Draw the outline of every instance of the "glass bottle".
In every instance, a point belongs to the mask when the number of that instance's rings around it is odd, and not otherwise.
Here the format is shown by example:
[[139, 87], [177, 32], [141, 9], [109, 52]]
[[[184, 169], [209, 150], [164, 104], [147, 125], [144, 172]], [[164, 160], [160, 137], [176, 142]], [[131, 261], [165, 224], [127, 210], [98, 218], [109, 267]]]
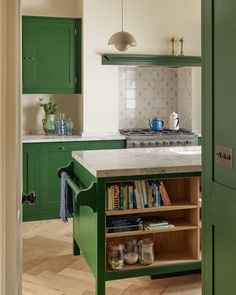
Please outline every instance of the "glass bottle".
[[65, 115], [64, 113], [60, 113], [59, 115], [59, 119], [57, 121], [57, 135], [62, 136], [66, 135], [66, 130]]
[[139, 241], [139, 260], [140, 264], [145, 265], [149, 265], [153, 263], [155, 258], [154, 255], [154, 243], [152, 239], [144, 239]]
[[131, 240], [126, 240], [124, 243], [125, 254], [124, 255], [124, 260], [126, 264], [134, 264], [138, 262], [138, 247], [137, 240], [135, 239], [129, 239]]
[[119, 270], [123, 269], [124, 265], [124, 245], [118, 242], [112, 242], [108, 244], [108, 262], [112, 270]]
[[70, 136], [74, 134], [73, 133], [74, 126], [73, 122], [70, 117], [69, 117], [66, 122], [66, 135]]

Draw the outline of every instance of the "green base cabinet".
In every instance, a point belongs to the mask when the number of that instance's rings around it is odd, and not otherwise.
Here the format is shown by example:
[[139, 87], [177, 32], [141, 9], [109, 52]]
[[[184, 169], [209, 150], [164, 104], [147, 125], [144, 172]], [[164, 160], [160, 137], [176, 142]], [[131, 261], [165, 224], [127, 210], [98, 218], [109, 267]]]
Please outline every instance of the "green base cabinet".
[[24, 193], [29, 193], [33, 190], [36, 194], [36, 201], [33, 205], [26, 203], [23, 207], [23, 221], [43, 220], [50, 219], [59, 218], [60, 198], [60, 181], [57, 175], [58, 168], [65, 166], [72, 159], [71, 155], [72, 151], [78, 150], [107, 149], [119, 149], [125, 147], [125, 141], [119, 140], [115, 140], [113, 141], [74, 142], [54, 143], [31, 143], [23, 145], [23, 189]]
[[34, 93], [38, 94], [51, 93], [67, 94], [72, 93], [81, 93], [81, 19], [77, 19], [45, 17], [39, 17], [23, 16], [22, 20], [23, 34], [22, 32], [23, 76], [23, 93]]

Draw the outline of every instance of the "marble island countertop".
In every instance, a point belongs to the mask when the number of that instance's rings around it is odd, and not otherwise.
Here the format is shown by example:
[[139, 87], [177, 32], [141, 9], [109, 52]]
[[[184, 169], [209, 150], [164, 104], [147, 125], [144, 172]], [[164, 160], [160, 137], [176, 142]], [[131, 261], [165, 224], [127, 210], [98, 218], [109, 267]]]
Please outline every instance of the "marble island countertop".
[[201, 172], [201, 146], [189, 146], [187, 147], [167, 147], [163, 148], [133, 149], [109, 150], [91, 151], [76, 151], [72, 152], [72, 157], [89, 171], [90, 173], [99, 178], [104, 177], [129, 176], [137, 175], [158, 174], [174, 173]]
[[101, 134], [90, 136], [75, 135], [69, 136], [64, 136], [50, 135], [40, 134], [30, 135], [32, 134], [23, 135], [22, 139], [23, 143], [32, 143], [61, 142], [67, 142], [86, 141], [91, 141], [110, 140], [126, 140], [126, 137], [117, 133], [119, 134], [109, 134], [99, 135]]

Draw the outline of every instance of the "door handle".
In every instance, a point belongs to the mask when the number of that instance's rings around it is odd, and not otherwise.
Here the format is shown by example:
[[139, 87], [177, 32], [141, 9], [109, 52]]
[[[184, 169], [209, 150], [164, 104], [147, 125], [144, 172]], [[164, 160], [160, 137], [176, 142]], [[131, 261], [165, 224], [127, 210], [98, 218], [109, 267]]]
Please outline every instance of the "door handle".
[[29, 194], [25, 194], [23, 191], [22, 196], [22, 204], [26, 203], [31, 204], [31, 205], [35, 203], [36, 199], [36, 195], [35, 192], [30, 192]]

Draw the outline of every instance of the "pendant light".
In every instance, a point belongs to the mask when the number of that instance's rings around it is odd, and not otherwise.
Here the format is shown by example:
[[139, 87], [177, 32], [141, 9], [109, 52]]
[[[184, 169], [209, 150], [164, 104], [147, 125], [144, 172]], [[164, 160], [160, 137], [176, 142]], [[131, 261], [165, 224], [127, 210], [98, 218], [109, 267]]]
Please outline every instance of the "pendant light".
[[118, 32], [113, 34], [110, 38], [108, 42], [108, 45], [114, 45], [117, 50], [122, 51], [127, 51], [130, 46], [132, 47], [136, 46], [136, 41], [135, 39], [130, 33], [126, 32], [123, 30], [124, 26], [124, 9], [123, 0], [121, 0], [122, 21], [122, 30]]

